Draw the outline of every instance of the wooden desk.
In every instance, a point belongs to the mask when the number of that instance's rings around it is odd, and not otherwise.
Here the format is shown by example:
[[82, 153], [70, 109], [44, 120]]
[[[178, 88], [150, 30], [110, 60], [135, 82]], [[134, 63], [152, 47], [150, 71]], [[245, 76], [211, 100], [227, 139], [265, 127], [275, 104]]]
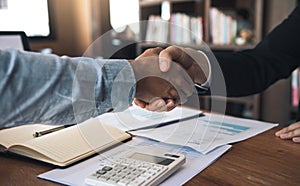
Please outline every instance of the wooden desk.
[[[278, 127], [264, 133], [244, 141], [234, 144], [232, 148], [215, 162], [188, 182], [186, 185], [258, 185], [300, 185], [300, 144], [296, 144], [288, 140], [282, 140], [274, 136], [274, 133], [279, 129]], [[9, 155], [0, 154], [0, 185], [58, 185], [58, 184], [36, 178], [36, 176], [39, 174], [52, 169], [54, 167], [32, 160], [14, 155]]]

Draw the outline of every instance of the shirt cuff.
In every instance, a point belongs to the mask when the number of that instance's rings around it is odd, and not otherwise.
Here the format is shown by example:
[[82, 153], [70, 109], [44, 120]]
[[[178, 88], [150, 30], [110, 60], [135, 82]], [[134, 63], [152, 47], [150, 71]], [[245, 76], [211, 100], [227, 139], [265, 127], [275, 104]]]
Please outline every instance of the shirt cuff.
[[200, 52], [205, 58], [208, 64], [208, 71], [209, 69], [208, 76], [206, 82], [205, 82], [201, 84], [195, 83], [194, 85], [197, 91], [198, 95], [206, 95], [210, 93], [211, 78], [211, 65], [210, 61], [207, 56], [203, 51], [198, 50], [198, 52]]

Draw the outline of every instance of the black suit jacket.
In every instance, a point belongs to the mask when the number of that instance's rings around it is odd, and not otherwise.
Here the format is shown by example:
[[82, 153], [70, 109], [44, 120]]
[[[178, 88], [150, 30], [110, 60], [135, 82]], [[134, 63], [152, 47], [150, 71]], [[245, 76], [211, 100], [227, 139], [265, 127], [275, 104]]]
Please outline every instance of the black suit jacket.
[[[245, 96], [261, 92], [275, 82], [280, 79], [289, 77], [292, 71], [300, 66], [300, 8], [298, 5], [286, 20], [285, 20], [271, 32], [253, 49], [239, 52], [221, 53], [214, 53], [220, 66], [225, 80], [227, 96]], [[214, 79], [219, 79], [215, 76], [220, 76], [220, 73], [212, 73], [212, 86]]]

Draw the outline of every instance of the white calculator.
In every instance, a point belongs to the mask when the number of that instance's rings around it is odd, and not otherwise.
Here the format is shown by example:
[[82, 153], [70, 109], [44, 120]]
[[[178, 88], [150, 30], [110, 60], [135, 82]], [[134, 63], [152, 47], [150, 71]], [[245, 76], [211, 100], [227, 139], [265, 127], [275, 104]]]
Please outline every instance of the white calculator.
[[113, 158], [108, 158], [104, 160], [101, 160], [99, 168], [95, 172], [90, 175], [86, 177], [85, 182], [87, 185], [108, 186], [118, 185], [119, 186], [150, 186], [157, 185], [173, 173], [180, 167], [185, 163], [185, 156], [182, 154], [166, 153], [158, 152], [145, 152], [135, 151], [127, 154], [125, 157]]

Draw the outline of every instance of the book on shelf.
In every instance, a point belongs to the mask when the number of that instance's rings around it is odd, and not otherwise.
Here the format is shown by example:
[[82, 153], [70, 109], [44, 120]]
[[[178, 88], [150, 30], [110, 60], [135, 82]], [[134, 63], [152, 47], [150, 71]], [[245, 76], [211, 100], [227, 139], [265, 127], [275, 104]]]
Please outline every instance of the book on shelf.
[[[198, 110], [178, 107], [167, 113], [156, 113], [135, 107], [134, 108], [130, 108], [121, 113], [111, 113], [101, 115], [101, 117], [93, 118], [78, 124], [37, 137], [32, 135], [39, 131], [44, 131], [58, 127], [58, 126], [39, 124], [32, 124], [19, 126], [0, 130], [0, 149], [4, 152], [11, 152], [44, 162], [63, 167], [69, 165], [86, 158], [96, 153], [103, 151], [131, 138], [132, 137], [128, 130], [137, 130], [138, 128], [149, 127], [157, 127], [158, 124], [169, 124], [184, 118], [197, 117], [202, 113]], [[119, 126], [114, 123], [114, 118], [122, 118], [127, 122], [131, 124], [130, 128], [124, 128], [122, 122], [117, 122]]]
[[169, 22], [163, 20], [160, 16], [154, 15], [150, 15], [149, 18], [147, 28], [145, 41], [150, 41], [166, 43], [169, 42], [173, 44], [190, 44], [201, 45], [203, 38], [203, 20], [201, 16], [195, 17], [191, 16], [181, 13], [172, 14]]
[[210, 10], [210, 32], [212, 43], [212, 44], [221, 45], [227, 45], [232, 44], [237, 34], [237, 20], [236, 20], [229, 14], [227, 14], [214, 7], [213, 6]]
[[291, 80], [292, 78], [291, 82], [291, 86], [292, 90], [291, 95], [292, 93], [291, 97], [292, 105], [294, 107], [298, 107], [299, 101], [299, 86], [300, 82], [298, 81], [300, 81], [299, 76], [299, 69], [297, 69], [292, 72]]
[[201, 44], [203, 39], [203, 26], [202, 17], [200, 16], [196, 17], [190, 16], [186, 14], [180, 13], [175, 13], [171, 15], [170, 24], [171, 24], [170, 35], [170, 42], [176, 44]]
[[160, 16], [152, 15], [149, 18], [147, 28], [146, 36], [145, 40], [148, 41], [152, 41], [156, 42], [167, 43], [168, 41], [169, 30], [169, 26], [168, 22], [164, 21]]
[[202, 43], [203, 39], [203, 21], [202, 17], [198, 16], [200, 17], [191, 17], [191, 29], [192, 33], [191, 38], [191, 42], [197, 44], [195, 45], [200, 45]]

